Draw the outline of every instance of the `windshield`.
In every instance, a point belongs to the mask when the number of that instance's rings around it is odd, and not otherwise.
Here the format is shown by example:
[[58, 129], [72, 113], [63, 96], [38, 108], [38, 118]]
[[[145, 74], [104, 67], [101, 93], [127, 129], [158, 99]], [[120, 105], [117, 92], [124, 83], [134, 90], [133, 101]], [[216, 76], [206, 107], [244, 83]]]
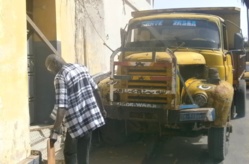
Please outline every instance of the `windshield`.
[[186, 19], [158, 19], [156, 20], [148, 20], [144, 21], [136, 22], [130, 25], [128, 33], [128, 37], [126, 38], [126, 42], [125, 47], [168, 47], [168, 48], [181, 46], [182, 47], [194, 48], [203, 49], [218, 49], [220, 46], [219, 30], [216, 24], [212, 22], [206, 20]]

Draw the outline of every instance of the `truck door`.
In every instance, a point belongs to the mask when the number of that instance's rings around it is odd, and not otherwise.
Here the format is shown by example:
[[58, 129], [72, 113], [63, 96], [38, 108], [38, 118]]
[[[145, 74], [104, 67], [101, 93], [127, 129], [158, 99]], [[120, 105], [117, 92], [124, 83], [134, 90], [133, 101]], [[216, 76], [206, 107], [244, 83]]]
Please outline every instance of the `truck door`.
[[222, 32], [221, 36], [223, 36], [221, 40], [223, 40], [223, 45], [220, 46], [223, 46], [223, 55], [224, 59], [223, 62], [224, 60], [225, 76], [225, 80], [229, 82], [231, 84], [233, 84], [233, 68], [232, 57], [230, 53], [227, 53], [229, 48], [228, 41], [227, 32], [225, 24], [223, 24], [222, 27]]

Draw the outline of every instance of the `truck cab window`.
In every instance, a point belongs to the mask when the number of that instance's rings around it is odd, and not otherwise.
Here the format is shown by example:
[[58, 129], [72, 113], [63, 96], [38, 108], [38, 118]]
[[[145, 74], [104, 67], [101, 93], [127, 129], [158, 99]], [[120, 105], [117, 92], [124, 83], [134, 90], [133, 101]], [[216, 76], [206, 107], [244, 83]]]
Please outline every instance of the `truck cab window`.
[[170, 19], [166, 19], [162, 20], [161, 19], [157, 20], [147, 20], [143, 21], [135, 22], [131, 25], [128, 31], [128, 37], [126, 41], [126, 47], [141, 46], [152, 47], [150, 46], [157, 47], [175, 47], [184, 42], [184, 46], [190, 48], [203, 49], [207, 48], [214, 49], [218, 49], [220, 45], [219, 31], [217, 26], [215, 23], [205, 20], [198, 20], [190, 19], [192, 20]]

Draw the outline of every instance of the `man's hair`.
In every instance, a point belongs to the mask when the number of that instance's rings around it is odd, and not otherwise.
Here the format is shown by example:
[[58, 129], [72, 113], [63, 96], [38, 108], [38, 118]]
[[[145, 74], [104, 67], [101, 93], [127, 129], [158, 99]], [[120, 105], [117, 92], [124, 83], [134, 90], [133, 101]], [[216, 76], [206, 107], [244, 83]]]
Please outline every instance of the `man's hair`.
[[51, 64], [57, 65], [56, 66], [61, 68], [64, 64], [66, 64], [65, 60], [60, 56], [59, 55], [51, 54], [49, 55], [48, 55], [45, 61], [45, 66], [47, 67]]

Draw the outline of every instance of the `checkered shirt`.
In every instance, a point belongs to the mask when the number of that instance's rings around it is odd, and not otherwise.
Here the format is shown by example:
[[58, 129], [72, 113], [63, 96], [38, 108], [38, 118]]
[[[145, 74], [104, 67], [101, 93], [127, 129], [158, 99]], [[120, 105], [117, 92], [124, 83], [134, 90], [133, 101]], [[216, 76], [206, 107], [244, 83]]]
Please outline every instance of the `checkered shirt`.
[[67, 111], [64, 119], [64, 123], [66, 127], [72, 138], [82, 137], [87, 133], [105, 124], [104, 120], [101, 113], [96, 101], [93, 93], [93, 89], [97, 89], [97, 85], [93, 80], [91, 76], [90, 76], [86, 67], [78, 64], [65, 64], [62, 68], [56, 75], [54, 81], [56, 101], [55, 102], [55, 109], [61, 108], [65, 108]]

